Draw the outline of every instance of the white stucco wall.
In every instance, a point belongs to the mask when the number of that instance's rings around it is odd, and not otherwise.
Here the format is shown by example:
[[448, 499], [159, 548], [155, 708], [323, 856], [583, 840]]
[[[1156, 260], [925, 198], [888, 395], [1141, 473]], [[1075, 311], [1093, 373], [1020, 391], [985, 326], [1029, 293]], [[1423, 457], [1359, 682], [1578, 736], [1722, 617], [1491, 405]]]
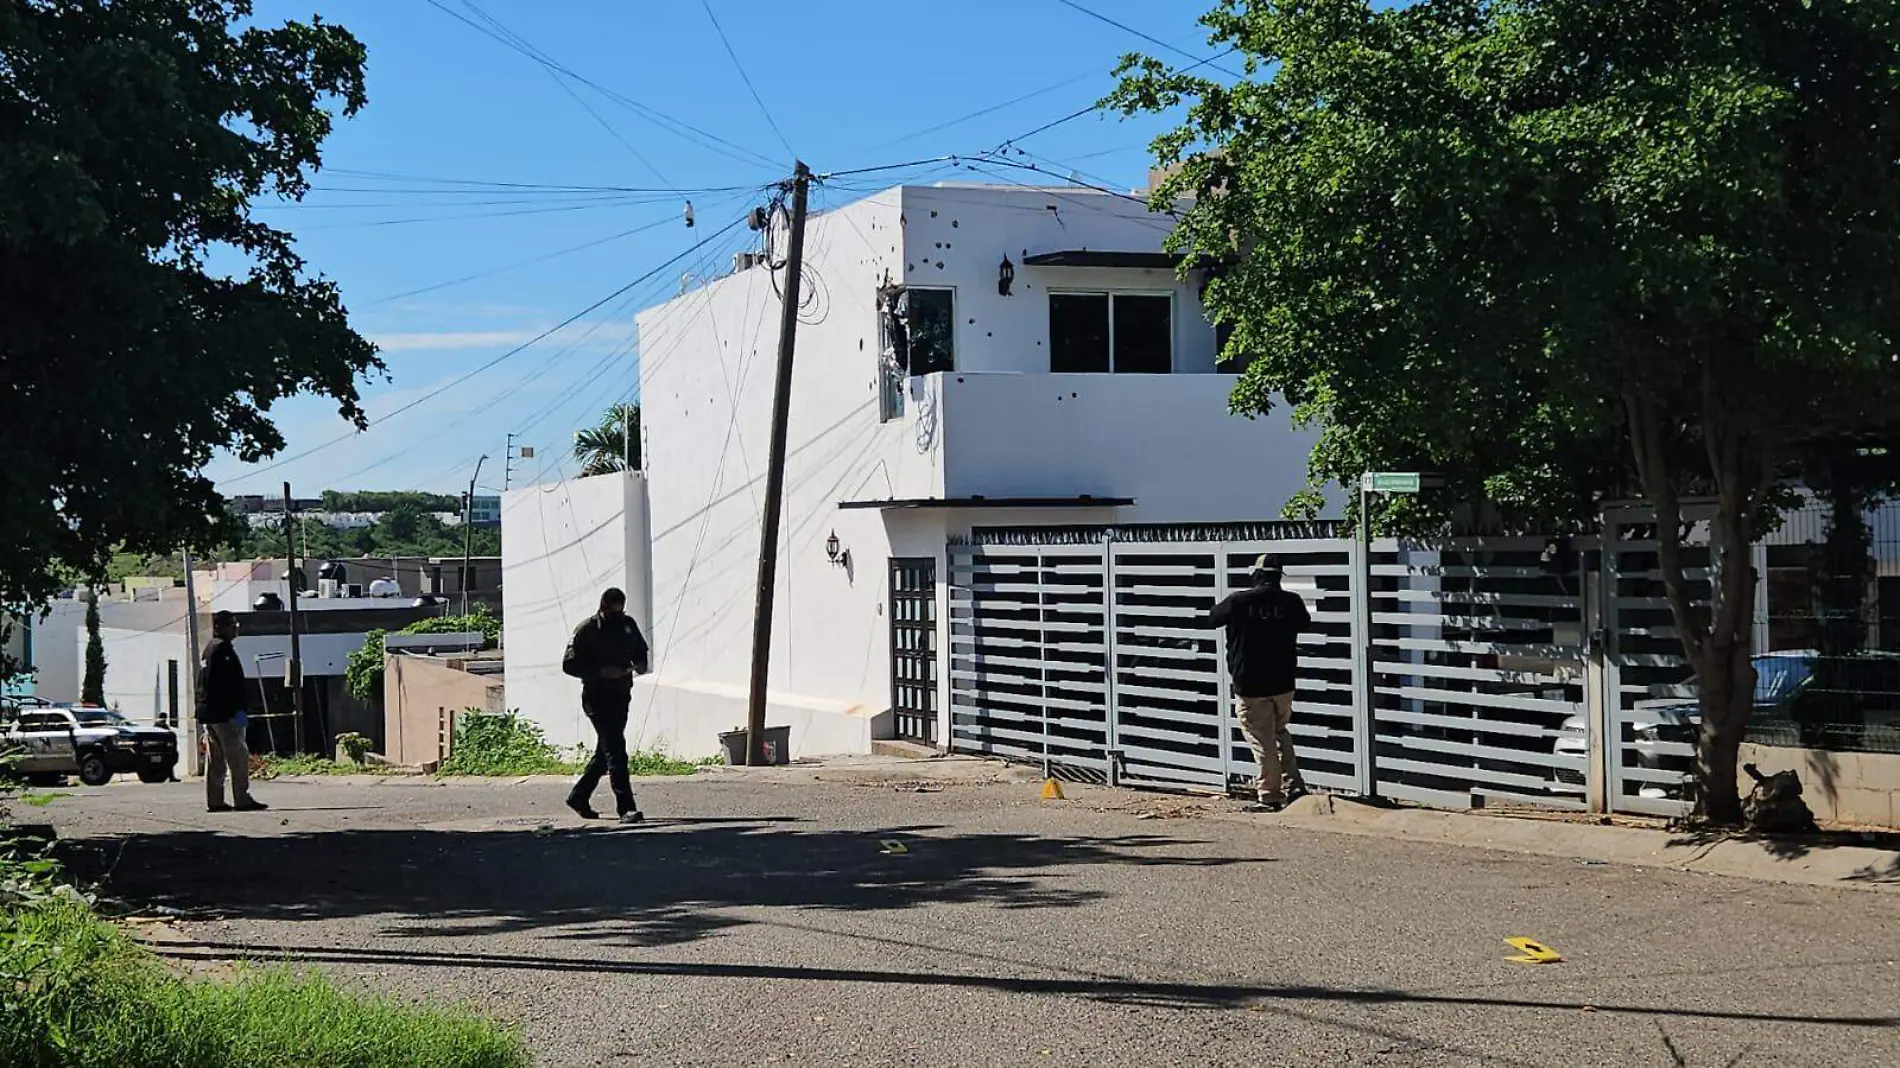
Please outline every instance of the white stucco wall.
[[[634, 558], [627, 537], [627, 497], [637, 477], [613, 474], [514, 489], [505, 494], [502, 502], [503, 636], [506, 705], [539, 724], [552, 742], [565, 747], [592, 738], [581, 711], [579, 683], [560, 672], [561, 655], [574, 628], [596, 610], [601, 591], [610, 586], [628, 589], [629, 560]], [[638, 620], [645, 609], [630, 594], [630, 609]]]
[[[1133, 200], [1089, 190], [948, 185], [901, 188], [905, 259], [897, 274], [904, 285], [953, 289], [956, 314], [956, 369], [962, 373], [1049, 373], [1049, 291], [1173, 294], [1174, 370], [1178, 373], [1212, 372], [1216, 365], [1215, 333], [1204, 317], [1196, 281], [1179, 281], [1171, 269], [1031, 267], [1024, 264], [1030, 256], [1061, 251], [1158, 252], [1173, 223]], [[1005, 255], [1014, 263], [1015, 279], [1008, 297], [999, 293], [999, 270]], [[873, 201], [898, 199], [899, 190], [878, 194]]]
[[[167, 661], [178, 662], [179, 709], [182, 716], [189, 693], [186, 673], [196, 670], [196, 660], [191, 656], [184, 632], [162, 629], [154, 631], [114, 628], [101, 625], [100, 634], [107, 662], [104, 690], [105, 704], [136, 722], [153, 723], [169, 705]], [[78, 648], [82, 663], [86, 638], [83, 626], [78, 633]]]
[[[50, 601], [48, 615], [43, 619], [37, 616], [32, 617], [31, 657], [34, 670], [33, 693], [48, 700], [60, 702], [75, 702], [80, 695], [85, 603], [75, 598]], [[76, 645], [75, 635], [82, 636]]]

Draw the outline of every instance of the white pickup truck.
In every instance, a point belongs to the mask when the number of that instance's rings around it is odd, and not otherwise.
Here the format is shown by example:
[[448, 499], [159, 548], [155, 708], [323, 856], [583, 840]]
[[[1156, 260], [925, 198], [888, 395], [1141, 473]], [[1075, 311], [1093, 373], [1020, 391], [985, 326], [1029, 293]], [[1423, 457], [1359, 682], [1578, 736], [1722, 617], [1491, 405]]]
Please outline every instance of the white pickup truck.
[[88, 786], [105, 785], [117, 774], [135, 773], [143, 783], [169, 782], [179, 754], [177, 736], [167, 728], [134, 724], [111, 710], [92, 706], [65, 706], [30, 700], [7, 710], [6, 722], [0, 724], [0, 754], [13, 753], [16, 771], [34, 782], [52, 781], [73, 774]]

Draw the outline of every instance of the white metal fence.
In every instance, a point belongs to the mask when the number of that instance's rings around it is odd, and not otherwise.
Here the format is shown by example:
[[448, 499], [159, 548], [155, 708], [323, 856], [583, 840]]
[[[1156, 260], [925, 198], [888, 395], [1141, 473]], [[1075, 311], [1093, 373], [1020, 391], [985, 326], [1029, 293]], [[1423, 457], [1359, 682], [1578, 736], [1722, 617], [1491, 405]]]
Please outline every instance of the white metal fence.
[[[1284, 566], [1287, 586], [1305, 598], [1315, 625], [1301, 640], [1301, 671], [1292, 728], [1304, 778], [1316, 788], [1458, 808], [1505, 801], [1579, 810], [1593, 794], [1616, 810], [1668, 814], [1684, 811], [1693, 730], [1667, 712], [1694, 700], [1656, 569], [1653, 531], [1636, 512], [1607, 515], [1603, 539], [1461, 538], [1426, 544], [1377, 539], [1366, 549], [1334, 524], [991, 531], [950, 547], [950, 749], [1041, 764], [1059, 778], [1189, 789], [1228, 790], [1254, 777], [1254, 764], [1239, 732], [1224, 666], [1224, 636], [1206, 618], [1214, 602], [1244, 584], [1256, 556], [1270, 553]], [[1691, 577], [1706, 587], [1708, 550], [1690, 541]]]

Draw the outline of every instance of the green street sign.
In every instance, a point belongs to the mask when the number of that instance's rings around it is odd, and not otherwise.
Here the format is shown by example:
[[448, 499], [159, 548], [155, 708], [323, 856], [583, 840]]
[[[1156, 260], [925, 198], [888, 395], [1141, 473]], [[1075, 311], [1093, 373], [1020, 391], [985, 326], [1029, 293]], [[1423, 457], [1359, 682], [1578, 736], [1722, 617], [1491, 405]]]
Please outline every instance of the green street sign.
[[1424, 485], [1424, 475], [1416, 472], [1368, 472], [1362, 476], [1362, 489], [1367, 492], [1390, 494], [1415, 494], [1420, 492]]

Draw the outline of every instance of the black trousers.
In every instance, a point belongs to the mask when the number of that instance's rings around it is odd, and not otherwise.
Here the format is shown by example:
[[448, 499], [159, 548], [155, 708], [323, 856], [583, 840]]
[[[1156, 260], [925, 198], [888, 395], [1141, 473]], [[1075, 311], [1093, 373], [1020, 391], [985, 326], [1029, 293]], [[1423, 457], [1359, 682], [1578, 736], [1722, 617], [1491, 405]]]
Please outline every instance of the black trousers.
[[583, 802], [590, 801], [603, 776], [608, 777], [618, 813], [633, 811], [638, 807], [631, 789], [628, 752], [625, 734], [631, 694], [611, 693], [587, 693], [583, 694], [583, 710], [596, 732], [597, 742], [590, 761], [572, 790], [571, 798]]

